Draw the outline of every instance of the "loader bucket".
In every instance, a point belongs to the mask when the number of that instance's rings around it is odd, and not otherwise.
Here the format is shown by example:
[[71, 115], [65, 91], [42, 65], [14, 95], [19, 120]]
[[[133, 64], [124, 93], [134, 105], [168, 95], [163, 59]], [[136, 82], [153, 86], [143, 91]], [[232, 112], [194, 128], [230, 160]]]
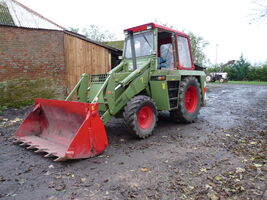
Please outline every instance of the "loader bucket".
[[104, 125], [98, 114], [98, 103], [91, 104], [78, 102], [54, 100], [42, 99], [35, 99], [35, 106], [32, 112], [27, 117], [16, 132], [14, 136], [15, 142], [21, 143], [22, 146], [28, 146], [27, 149], [38, 149], [34, 152], [46, 152], [45, 157], [57, 157], [54, 161], [62, 161], [70, 159], [76, 159], [92, 157], [98, 155], [104, 151], [108, 144], [107, 138]]

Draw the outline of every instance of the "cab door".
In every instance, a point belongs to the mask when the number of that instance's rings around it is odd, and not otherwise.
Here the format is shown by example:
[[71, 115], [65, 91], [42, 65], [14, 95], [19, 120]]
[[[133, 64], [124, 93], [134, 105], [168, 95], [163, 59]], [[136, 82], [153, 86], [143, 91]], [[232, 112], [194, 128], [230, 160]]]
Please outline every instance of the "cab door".
[[189, 40], [189, 38], [185, 36], [181, 35], [177, 35], [177, 40], [178, 58], [178, 69], [185, 70], [194, 70], [194, 65], [192, 59], [191, 48]]

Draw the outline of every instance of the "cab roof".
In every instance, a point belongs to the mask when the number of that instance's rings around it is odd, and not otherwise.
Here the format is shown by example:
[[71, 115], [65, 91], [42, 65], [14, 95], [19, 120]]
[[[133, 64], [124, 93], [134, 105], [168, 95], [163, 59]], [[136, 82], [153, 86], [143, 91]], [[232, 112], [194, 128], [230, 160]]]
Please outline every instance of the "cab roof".
[[177, 33], [177, 34], [188, 37], [189, 36], [184, 33], [170, 28], [166, 27], [153, 23], [148, 23], [146, 24], [145, 24], [134, 27], [127, 29], [123, 30], [126, 32], [127, 31], [138, 32], [147, 30], [156, 28], [168, 31], [169, 32]]

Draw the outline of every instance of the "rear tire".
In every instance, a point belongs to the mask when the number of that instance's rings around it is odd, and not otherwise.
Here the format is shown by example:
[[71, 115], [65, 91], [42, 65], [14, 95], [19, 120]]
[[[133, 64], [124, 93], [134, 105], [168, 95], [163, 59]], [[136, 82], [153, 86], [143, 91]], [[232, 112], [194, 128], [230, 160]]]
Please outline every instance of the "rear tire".
[[174, 110], [173, 109], [170, 113], [171, 118], [175, 120], [175, 121], [179, 121], [189, 123], [194, 122], [198, 116], [201, 105], [201, 101], [202, 97], [201, 94], [200, 85], [198, 81], [195, 77], [186, 77], [186, 78], [182, 80], [180, 87], [178, 103], [178, 109]]
[[206, 78], [206, 82], [211, 82], [212, 81], [212, 77], [209, 75], [207, 75]]
[[124, 109], [123, 115], [124, 119], [124, 122], [127, 127], [129, 131], [129, 132], [134, 134], [138, 137], [143, 139], [148, 137], [153, 134], [152, 133], [156, 125], [158, 112], [157, 111], [156, 106], [154, 102], [150, 97], [142, 95], [140, 95], [132, 98], [127, 104]]

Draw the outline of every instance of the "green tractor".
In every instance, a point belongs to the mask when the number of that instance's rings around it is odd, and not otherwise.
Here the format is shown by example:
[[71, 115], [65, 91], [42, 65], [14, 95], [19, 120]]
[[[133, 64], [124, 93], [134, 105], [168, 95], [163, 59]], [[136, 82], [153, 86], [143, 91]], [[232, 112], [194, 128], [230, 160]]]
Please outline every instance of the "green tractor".
[[[158, 119], [158, 111], [169, 111], [171, 118], [175, 121], [190, 123], [195, 121], [199, 113], [201, 106], [205, 106], [205, 95], [206, 91], [205, 74], [202, 68], [193, 63], [190, 40], [186, 34], [152, 23], [127, 29], [124, 32], [126, 36], [123, 55], [120, 64], [106, 74], [89, 75], [83, 74], [81, 79], [65, 101], [41, 99], [35, 99], [35, 106], [33, 110], [21, 125], [13, 137], [15, 141], [39, 152], [44, 152], [48, 153], [45, 157], [53, 156], [57, 157], [56, 161], [93, 157], [103, 152], [108, 143], [104, 125], [114, 117], [119, 118], [123, 117], [125, 124], [130, 132], [140, 138], [146, 138], [152, 134]], [[79, 101], [69, 101], [75, 93]]]

